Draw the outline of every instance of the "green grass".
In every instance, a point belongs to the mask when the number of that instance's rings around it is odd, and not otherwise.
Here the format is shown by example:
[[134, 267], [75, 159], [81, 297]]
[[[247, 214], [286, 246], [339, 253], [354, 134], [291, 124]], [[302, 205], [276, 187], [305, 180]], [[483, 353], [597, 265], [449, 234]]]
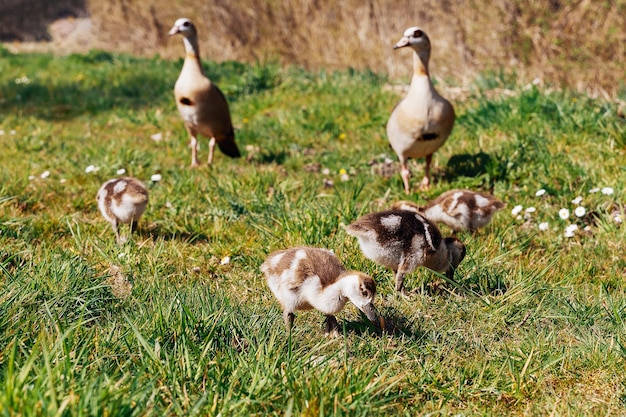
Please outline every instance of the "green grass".
[[[397, 161], [388, 145], [383, 125], [399, 96], [388, 89], [385, 77], [367, 72], [313, 73], [275, 66], [206, 63], [207, 72], [228, 96], [243, 158], [233, 161], [218, 152], [213, 166], [190, 170], [186, 134], [173, 102], [172, 87], [182, 63], [97, 52], [73, 56], [13, 55], [0, 49], [0, 381], [0, 409], [3, 415], [300, 415], [311, 416], [338, 415], [619, 415], [626, 409], [626, 257], [626, 228], [613, 220], [623, 210], [626, 185], [626, 125], [614, 105], [571, 92], [525, 88], [494, 74], [478, 80], [467, 101], [455, 101], [458, 117], [452, 136], [435, 157], [435, 183], [430, 192], [409, 196], [420, 204], [450, 188], [490, 189], [508, 205], [478, 234], [460, 233], [469, 250], [453, 282], [445, 282], [424, 270], [410, 275], [405, 283], [414, 293], [408, 300], [394, 294], [391, 273], [362, 257], [356, 242], [339, 226], [405, 197], [396, 165], [391, 177], [381, 176], [378, 168], [386, 156]], [[395, 331], [381, 336], [350, 304], [338, 317], [346, 335], [332, 340], [322, 336], [320, 312], [300, 312], [290, 337], [283, 327], [280, 309], [258, 269], [267, 254], [276, 249], [303, 244], [333, 248], [347, 267], [371, 274], [378, 283], [377, 307]], [[137, 234], [123, 246], [116, 246], [112, 230], [96, 210], [95, 193], [120, 168], [149, 184], [150, 202]], [[561, 221], [557, 213], [580, 194], [587, 215]], [[537, 211], [517, 218], [510, 211], [518, 204]], [[562, 234], [569, 221], [580, 225], [573, 239]], [[614, 195], [588, 192], [595, 187], [613, 187]], [[414, 161], [411, 168], [418, 179], [424, 162]], [[200, 159], [207, 160], [207, 139], [201, 141]], [[538, 223], [549, 222], [549, 231], [539, 231]], [[156, 172], [163, 176], [160, 182], [149, 181]]]

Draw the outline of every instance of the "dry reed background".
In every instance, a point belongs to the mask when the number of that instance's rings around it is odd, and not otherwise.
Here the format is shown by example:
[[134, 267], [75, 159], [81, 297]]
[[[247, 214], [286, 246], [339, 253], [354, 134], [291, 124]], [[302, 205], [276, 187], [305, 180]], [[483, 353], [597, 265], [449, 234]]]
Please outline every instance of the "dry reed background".
[[[383, 0], [301, 0], [297, 1], [255, 0], [210, 0], [193, 2], [180, 0], [88, 0], [87, 8], [92, 20], [89, 42], [80, 38], [83, 46], [147, 55], [158, 54], [170, 58], [181, 57], [181, 40], [169, 39], [166, 33], [176, 18], [184, 16], [194, 19], [200, 28], [201, 46], [204, 58], [217, 61], [234, 60], [249, 62], [270, 60], [316, 69], [370, 68], [375, 71], [387, 73], [393, 78], [408, 77], [410, 62], [406, 53], [393, 51], [392, 47], [406, 27], [418, 24], [429, 33], [434, 44], [431, 70], [439, 78], [465, 84], [481, 72], [492, 70], [516, 74], [525, 82], [539, 78], [549, 83], [613, 97], [624, 90], [626, 75], [626, 0], [551, 0], [547, 1], [499, 0], [399, 0], [391, 2]], [[60, 4], [74, 0], [56, 0]]]
[[624, 88], [626, 61], [626, 0], [595, 1], [449, 0], [397, 0], [302, 0], [298, 1], [212, 0], [193, 2], [178, 0], [90, 0], [89, 6], [94, 20], [94, 28], [100, 40], [114, 49], [143, 54], [159, 53], [167, 57], [181, 57], [181, 41], [168, 39], [166, 32], [178, 16], [190, 17], [199, 23], [203, 57], [219, 61], [226, 60], [248, 61], [273, 59], [286, 64], [297, 64], [311, 69], [370, 68], [377, 72], [385, 72], [394, 78], [407, 76], [411, 64], [406, 54], [392, 51], [392, 47], [406, 27], [419, 25], [429, 33], [434, 45], [431, 69], [440, 78], [454, 78], [462, 82], [473, 78], [480, 71], [503, 68], [529, 80], [539, 77], [559, 85], [565, 85], [582, 90], [602, 89], [612, 96]]

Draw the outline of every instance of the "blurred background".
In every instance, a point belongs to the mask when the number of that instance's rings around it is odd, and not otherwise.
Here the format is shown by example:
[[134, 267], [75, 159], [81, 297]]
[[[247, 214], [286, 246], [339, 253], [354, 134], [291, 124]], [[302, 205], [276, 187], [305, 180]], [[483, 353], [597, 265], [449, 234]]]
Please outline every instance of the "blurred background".
[[439, 79], [457, 84], [467, 84], [480, 74], [491, 71], [513, 74], [523, 82], [532, 81], [573, 88], [597, 96], [614, 97], [626, 87], [626, 0], [421, 0], [280, 0], [208, 0], [198, 1], [166, 0], [0, 0], [0, 42], [12, 52], [49, 51], [62, 54], [100, 49], [144, 56], [158, 55], [174, 59], [182, 57], [182, 41], [168, 38], [167, 33], [177, 17], [190, 17], [198, 27], [203, 58], [216, 61], [273, 62], [304, 67], [311, 70], [324, 69], [367, 68], [407, 82], [412, 65], [407, 51], [393, 51], [392, 47], [408, 26], [421, 26], [432, 40], [431, 73]]

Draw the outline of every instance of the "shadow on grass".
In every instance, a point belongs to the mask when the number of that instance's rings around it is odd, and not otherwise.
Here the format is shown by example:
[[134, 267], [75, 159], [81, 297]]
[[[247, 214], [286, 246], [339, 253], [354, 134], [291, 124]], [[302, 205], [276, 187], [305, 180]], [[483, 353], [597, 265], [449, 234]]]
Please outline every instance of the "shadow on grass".
[[93, 85], [88, 86], [77, 83], [59, 83], [55, 85], [46, 85], [35, 82], [24, 85], [13, 85], [9, 83], [0, 86], [0, 96], [9, 98], [0, 107], [3, 113], [16, 112], [23, 116], [30, 116], [45, 120], [67, 120], [85, 114], [93, 114], [117, 108], [131, 108], [154, 107], [156, 101], [163, 101], [165, 95], [171, 88], [172, 82], [165, 82], [163, 78], [142, 75], [128, 78], [122, 83], [110, 84], [103, 80], [99, 80]]
[[270, 164], [274, 163], [278, 165], [283, 165], [287, 157], [287, 152], [281, 150], [277, 150], [279, 151], [260, 152], [249, 158], [251, 163], [252, 162], [259, 164]]
[[340, 331], [345, 331], [346, 334], [355, 334], [361, 336], [383, 337], [394, 336], [404, 336], [418, 341], [424, 337], [424, 333], [416, 329], [415, 326], [407, 322], [406, 318], [393, 312], [385, 311], [385, 314], [379, 314], [384, 320], [384, 329], [381, 329], [380, 326], [376, 326], [363, 315], [361, 321], [352, 321], [344, 320], [339, 323]]
[[446, 280], [439, 278], [434, 278], [425, 284], [419, 289], [414, 290], [413, 293], [422, 293], [431, 296], [447, 296], [453, 294], [457, 296], [461, 295], [469, 298], [473, 298], [487, 296], [500, 296], [506, 293], [508, 287], [505, 281], [505, 274], [490, 271], [483, 269], [465, 277], [457, 277], [453, 280]]
[[453, 155], [449, 160], [445, 170], [446, 179], [451, 182], [460, 177], [475, 177], [487, 173], [488, 166], [493, 165], [493, 158], [488, 154], [482, 151], [472, 155], [468, 154]]
[[211, 241], [210, 237], [204, 233], [191, 232], [176, 230], [170, 230], [157, 226], [150, 226], [139, 230], [137, 234], [143, 238], [149, 238], [155, 241], [161, 239], [165, 241], [178, 241], [190, 244], [199, 243], [207, 243]]

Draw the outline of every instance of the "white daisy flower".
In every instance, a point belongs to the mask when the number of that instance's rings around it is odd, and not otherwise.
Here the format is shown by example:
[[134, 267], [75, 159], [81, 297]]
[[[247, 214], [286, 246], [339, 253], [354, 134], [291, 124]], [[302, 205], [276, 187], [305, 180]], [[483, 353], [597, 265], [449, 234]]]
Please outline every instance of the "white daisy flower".
[[578, 230], [578, 226], [575, 224], [571, 224], [566, 227], [564, 232], [564, 236], [569, 238], [574, 236], [575, 235], [575, 231]]
[[517, 216], [523, 210], [523, 206], [521, 205], [517, 205], [512, 209], [511, 213], [513, 216]]
[[330, 173], [330, 169], [328, 168], [323, 168], [322, 170], [322, 174], [325, 175], [329, 175]]
[[609, 187], [605, 187], [601, 189], [602, 194], [607, 195], [612, 195], [614, 192], [613, 188]]
[[43, 179], [44, 179], [50, 176], [50, 171], [47, 170], [45, 171], [39, 176]]
[[618, 214], [616, 215], [615, 215], [613, 219], [615, 223], [620, 224], [623, 222], [623, 218], [622, 215]]
[[568, 219], [570, 214], [569, 210], [565, 208], [562, 208], [558, 213], [560, 218], [564, 220]]
[[582, 201], [582, 196], [578, 196], [570, 202], [572, 202], [572, 204], [579, 205]]
[[162, 177], [162, 175], [160, 174], [153, 174], [151, 177], [151, 181], [153, 182], [157, 182], [161, 181]]
[[116, 172], [117, 175], [124, 175], [126, 172], [127, 171], [123, 168], [119, 169]]
[[86, 167], [85, 172], [88, 173], [96, 172], [99, 168], [98, 168], [93, 165], [90, 165]]
[[525, 209], [525, 212], [528, 213], [532, 213], [536, 212], [536, 208], [534, 207], [529, 207]]
[[539, 197], [540, 196], [544, 196], [542, 195], [546, 194], [546, 190], [544, 189], [539, 189], [535, 194], [535, 196]]
[[349, 175], [347, 173], [343, 173], [340, 178], [342, 182], [350, 181], [349, 180]]
[[549, 229], [549, 225], [548, 222], [543, 222], [538, 225], [539, 230], [543, 231], [547, 231]]
[[222, 258], [220, 262], [220, 265], [226, 265], [230, 264], [230, 260], [231, 260], [230, 256], [226, 256]]
[[585, 207], [581, 206], [579, 206], [574, 210], [574, 214], [579, 218], [585, 216], [586, 212], [586, 211]]

